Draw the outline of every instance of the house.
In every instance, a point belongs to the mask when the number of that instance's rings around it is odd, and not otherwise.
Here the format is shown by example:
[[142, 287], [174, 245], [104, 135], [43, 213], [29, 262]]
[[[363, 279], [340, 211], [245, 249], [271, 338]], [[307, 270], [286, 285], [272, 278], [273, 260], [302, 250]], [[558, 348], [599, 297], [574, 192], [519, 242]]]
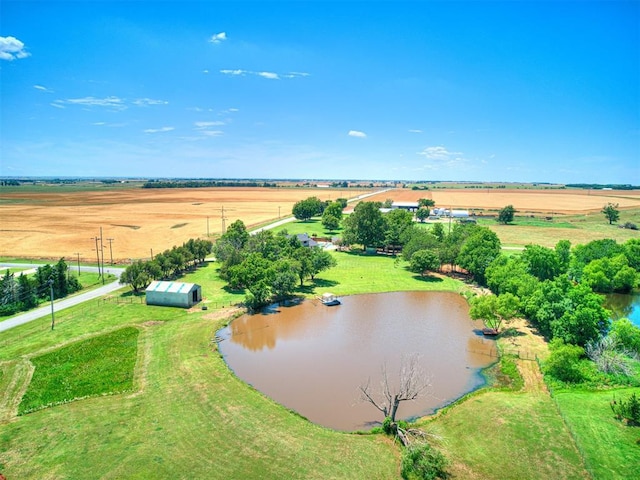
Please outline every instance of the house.
[[197, 284], [191, 283], [164, 281], [154, 281], [146, 288], [146, 301], [147, 305], [171, 306], [178, 307], [189, 308], [202, 300], [201, 286]]
[[313, 247], [318, 246], [318, 242], [313, 239], [306, 233], [301, 233], [303, 234], [297, 234], [296, 236], [297, 238], [303, 246], [308, 247]]

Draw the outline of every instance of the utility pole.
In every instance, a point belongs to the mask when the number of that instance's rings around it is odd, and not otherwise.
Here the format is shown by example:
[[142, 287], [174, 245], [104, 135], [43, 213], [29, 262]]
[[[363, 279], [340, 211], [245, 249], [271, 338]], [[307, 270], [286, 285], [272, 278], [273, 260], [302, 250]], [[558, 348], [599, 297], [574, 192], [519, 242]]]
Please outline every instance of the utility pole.
[[81, 253], [77, 252], [73, 254], [76, 255], [77, 259], [78, 276], [80, 276], [80, 254]]
[[49, 282], [50, 290], [51, 311], [51, 316], [52, 320], [51, 329], [53, 332], [55, 323], [54, 314], [54, 304], [53, 299], [54, 301], [53, 284], [53, 279], [49, 279], [48, 284]]
[[281, 216], [281, 208], [282, 207], [278, 206], [278, 217], [280, 220]]
[[99, 277], [99, 279], [101, 275], [100, 260], [98, 244], [98, 240], [102, 241], [96, 236], [97, 237], [92, 237], [92, 240], [95, 240], [95, 252], [96, 250], [98, 269]]
[[112, 238], [107, 238], [107, 240], [109, 243], [110, 257], [111, 265], [114, 265], [112, 250], [112, 242], [115, 240]]
[[221, 213], [222, 229], [221, 234], [224, 234], [226, 229], [225, 226], [225, 219], [224, 210], [224, 206], [222, 206], [221, 209]]
[[211, 236], [210, 235], [209, 226], [209, 216], [205, 217], [207, 218], [207, 224], [206, 222], [207, 228], [207, 237]]
[[104, 247], [102, 239], [103, 238], [102, 227], [100, 227], [100, 247], [102, 263], [102, 281], [103, 285], [105, 284], [104, 265]]

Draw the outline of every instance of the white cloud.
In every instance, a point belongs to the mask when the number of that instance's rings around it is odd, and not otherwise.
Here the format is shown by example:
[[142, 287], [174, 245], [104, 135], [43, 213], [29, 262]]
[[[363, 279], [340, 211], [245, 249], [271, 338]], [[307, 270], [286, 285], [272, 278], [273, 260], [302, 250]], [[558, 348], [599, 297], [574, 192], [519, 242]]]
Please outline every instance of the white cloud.
[[236, 108], [230, 108], [226, 111], [231, 112], [237, 112], [240, 110]]
[[418, 129], [409, 129], [408, 131], [411, 133], [422, 133], [422, 130]]
[[279, 79], [279, 78], [278, 74], [271, 72], [257, 72], [257, 75], [268, 79]]
[[350, 130], [348, 133], [349, 136], [361, 138], [366, 138], [367, 135], [363, 132], [354, 130]]
[[216, 34], [212, 35], [209, 41], [211, 43], [218, 44], [227, 39], [226, 32], [221, 32]]
[[77, 98], [62, 100], [56, 100], [55, 103], [87, 106], [92, 107], [104, 107], [119, 110], [123, 110], [127, 108], [127, 106], [121, 98], [115, 96], [111, 96], [104, 98], [98, 98], [90, 96], [88, 97]]
[[34, 85], [33, 87], [38, 90], [49, 93], [52, 93], [53, 91], [41, 85]]
[[21, 59], [30, 56], [30, 53], [26, 52], [24, 43], [12, 36], [6, 37], [0, 37], [0, 59], [3, 60], [12, 61], [16, 59]]
[[239, 69], [224, 69], [219, 72], [226, 75], [237, 76], [241, 76], [252, 75], [257, 76], [268, 79], [277, 80], [283, 78], [294, 78], [307, 77], [311, 75], [309, 73], [301, 72], [290, 72], [283, 74], [278, 73], [274, 72], [264, 71], [254, 71]]
[[220, 70], [220, 73], [227, 75], [232, 75], [236, 76], [240, 75], [244, 75], [247, 73], [252, 73], [241, 69], [223, 69], [225, 70]]
[[225, 133], [223, 131], [217, 130], [203, 130], [202, 133], [203, 134], [206, 136], [215, 137], [221, 136]]
[[87, 107], [102, 107], [117, 110], [126, 110], [131, 105], [143, 107], [157, 105], [167, 105], [168, 101], [148, 98], [140, 98], [129, 102], [125, 99], [115, 96], [111, 96], [103, 98], [88, 96], [88, 97], [65, 99], [60, 99], [55, 101], [50, 105], [60, 108], [65, 108], [65, 105], [79, 105]]
[[152, 129], [146, 129], [145, 128], [144, 133], [158, 133], [167, 132], [171, 131], [175, 129], [174, 127], [160, 127], [162, 128]]
[[197, 122], [194, 122], [194, 125], [199, 129], [205, 129], [212, 126], [218, 126], [225, 125], [225, 122], [221, 121], [201, 121]]
[[152, 99], [148, 98], [141, 98], [133, 101], [132, 103], [137, 106], [163, 105], [164, 105], [168, 104], [168, 101]]
[[204, 74], [208, 74], [210, 72], [208, 71], [210, 70], [207, 69], [203, 70], [203, 72]]
[[450, 160], [456, 157], [463, 155], [462, 152], [452, 152], [448, 151], [445, 147], [439, 146], [425, 148], [422, 152], [418, 152], [419, 155], [423, 155], [427, 158], [431, 160], [440, 160], [445, 161]]

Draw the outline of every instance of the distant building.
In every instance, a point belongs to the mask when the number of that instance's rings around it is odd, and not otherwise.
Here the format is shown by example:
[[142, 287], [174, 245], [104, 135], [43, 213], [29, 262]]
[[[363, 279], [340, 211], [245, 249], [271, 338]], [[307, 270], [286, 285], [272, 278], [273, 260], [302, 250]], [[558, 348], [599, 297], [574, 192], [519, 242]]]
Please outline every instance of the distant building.
[[[314, 247], [319, 245], [317, 241], [312, 238], [306, 233], [302, 233], [300, 234], [296, 234], [296, 237], [304, 247]], [[287, 238], [291, 238], [293, 236], [288, 234]]]
[[401, 209], [416, 213], [419, 208], [419, 203], [417, 202], [393, 202], [391, 208], [394, 209]]
[[189, 308], [202, 300], [201, 286], [197, 284], [191, 283], [164, 281], [154, 281], [146, 288], [146, 301], [147, 305], [169, 306]]

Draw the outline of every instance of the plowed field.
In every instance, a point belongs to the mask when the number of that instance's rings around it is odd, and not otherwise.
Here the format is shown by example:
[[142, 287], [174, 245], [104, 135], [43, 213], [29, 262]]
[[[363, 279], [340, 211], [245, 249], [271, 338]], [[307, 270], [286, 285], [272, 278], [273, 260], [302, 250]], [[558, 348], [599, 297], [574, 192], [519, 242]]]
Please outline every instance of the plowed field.
[[191, 238], [206, 238], [208, 231], [212, 238], [221, 232], [223, 223], [222, 214], [223, 207], [225, 226], [240, 218], [248, 227], [289, 215], [295, 202], [313, 195], [323, 200], [344, 197], [355, 192], [325, 189], [296, 189], [237, 188], [161, 189], [134, 189], [56, 193], [35, 193], [31, 190], [23, 193], [0, 193], [0, 256], [11, 257], [76, 259], [77, 252], [83, 260], [96, 261], [96, 239], [103, 227], [104, 260], [109, 263], [112, 251], [114, 261], [127, 261], [132, 258], [149, 258], [152, 250], [157, 253], [182, 243]]
[[[156, 189], [119, 189], [94, 191], [44, 192], [24, 191], [0, 192], [0, 256], [11, 257], [75, 259], [78, 252], [81, 260], [96, 260], [96, 240], [102, 226], [105, 263], [113, 257], [115, 262], [138, 258], [149, 258], [152, 250], [157, 253], [192, 238], [205, 238], [209, 233], [212, 239], [221, 233], [223, 226], [223, 207], [225, 226], [240, 218], [248, 227], [289, 215], [295, 202], [314, 195], [323, 200], [354, 197], [363, 191], [311, 188], [233, 188]], [[420, 198], [433, 198], [437, 206], [475, 210], [496, 211], [511, 203], [521, 213], [573, 214], [598, 212], [607, 202], [618, 203], [621, 209], [640, 208], [640, 191], [487, 189], [437, 189], [424, 191], [405, 189], [395, 189], [378, 194], [370, 200], [416, 201]]]

